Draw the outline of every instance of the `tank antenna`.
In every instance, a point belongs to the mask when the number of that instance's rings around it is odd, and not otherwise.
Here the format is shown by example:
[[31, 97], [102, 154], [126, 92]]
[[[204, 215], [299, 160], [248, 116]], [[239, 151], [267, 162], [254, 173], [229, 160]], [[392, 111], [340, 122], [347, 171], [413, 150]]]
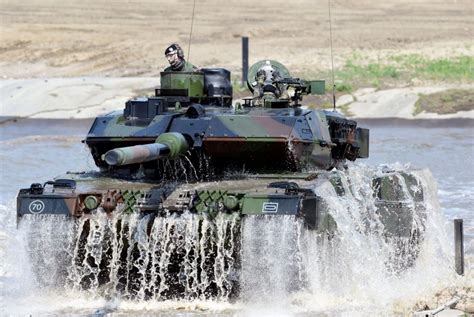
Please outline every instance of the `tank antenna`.
[[333, 106], [333, 111], [336, 111], [336, 103], [335, 88], [336, 88], [334, 76], [334, 71], [333, 52], [333, 45], [332, 28], [331, 9], [331, 5], [330, 0], [328, 0], [328, 11], [329, 17], [330, 37], [330, 41], [331, 61], [331, 66], [332, 82], [333, 90], [332, 88]]
[[191, 23], [189, 39], [188, 46], [188, 52], [187, 57], [189, 61], [190, 59], [190, 51], [192, 35], [194, 19], [195, 11], [196, 0], [193, 1], [192, 19]]

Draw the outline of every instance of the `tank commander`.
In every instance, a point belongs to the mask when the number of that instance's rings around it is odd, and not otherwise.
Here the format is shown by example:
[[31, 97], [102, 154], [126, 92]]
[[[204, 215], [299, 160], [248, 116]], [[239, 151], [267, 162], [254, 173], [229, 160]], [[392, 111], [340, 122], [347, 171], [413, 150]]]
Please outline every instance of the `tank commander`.
[[253, 105], [258, 106], [262, 105], [263, 91], [263, 87], [265, 80], [265, 71], [261, 69], [257, 72], [257, 73], [255, 77], [254, 87], [253, 96]]
[[260, 69], [257, 73], [255, 77], [253, 96], [253, 104], [256, 106], [260, 106], [264, 104], [264, 100], [268, 99], [273, 100], [279, 99], [280, 100], [289, 100], [289, 96], [287, 90], [286, 85], [279, 82], [282, 78], [278, 70], [275, 70], [271, 67], [268, 72], [264, 69]]
[[178, 71], [189, 72], [198, 71], [198, 68], [193, 65], [185, 60], [183, 51], [179, 44], [174, 43], [167, 47], [165, 51], [165, 55], [170, 65], [170, 66], [164, 69], [165, 72], [173, 71], [177, 72]]

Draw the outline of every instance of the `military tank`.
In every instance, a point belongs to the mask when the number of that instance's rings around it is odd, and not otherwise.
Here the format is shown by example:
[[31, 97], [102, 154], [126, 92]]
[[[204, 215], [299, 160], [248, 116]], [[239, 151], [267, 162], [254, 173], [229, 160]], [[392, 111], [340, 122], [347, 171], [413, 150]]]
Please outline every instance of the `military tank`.
[[[196, 72], [161, 72], [161, 85], [152, 97], [135, 98], [126, 102], [125, 109], [96, 117], [84, 141], [100, 171], [71, 173], [20, 190], [17, 199], [17, 213], [19, 223], [25, 217], [65, 217], [74, 224], [68, 252], [57, 257], [69, 269], [69, 284], [82, 289], [104, 290], [135, 298], [229, 298], [239, 293], [239, 271], [241, 264], [241, 223], [248, 217], [293, 217], [304, 224], [304, 228], [331, 237], [338, 229], [325, 198], [316, 194], [315, 187], [322, 182], [329, 183], [341, 198], [350, 191], [336, 171], [346, 169], [346, 162], [366, 158], [369, 154], [369, 131], [336, 111], [306, 109], [301, 103], [303, 96], [310, 94], [324, 94], [325, 81], [293, 78], [285, 66], [273, 59], [256, 62], [249, 70], [247, 85], [253, 96], [233, 105], [230, 72], [222, 68], [204, 68]], [[418, 181], [412, 174], [386, 171], [371, 179], [376, 208], [371, 215], [379, 220], [380, 230], [387, 239], [401, 246], [393, 257], [416, 259], [417, 251], [412, 246], [422, 240], [424, 209], [420, 203], [423, 193], [414, 189]], [[413, 229], [411, 223], [419, 220], [422, 224]]]

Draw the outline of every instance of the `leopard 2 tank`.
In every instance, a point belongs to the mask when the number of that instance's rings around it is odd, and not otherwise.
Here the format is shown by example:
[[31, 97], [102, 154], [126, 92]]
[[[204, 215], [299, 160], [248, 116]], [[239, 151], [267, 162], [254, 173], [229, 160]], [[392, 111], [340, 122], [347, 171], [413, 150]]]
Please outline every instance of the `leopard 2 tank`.
[[[68, 242], [78, 253], [60, 258], [75, 267], [76, 285], [91, 289], [107, 286], [111, 293], [118, 292], [134, 298], [227, 298], [239, 293], [239, 269], [241, 265], [241, 224], [248, 217], [293, 217], [304, 224], [304, 228], [332, 237], [337, 230], [337, 224], [331, 215], [330, 207], [314, 188], [329, 183], [342, 200], [348, 190], [337, 171], [347, 169], [346, 162], [369, 156], [369, 129], [357, 127], [357, 122], [334, 111], [308, 109], [301, 104], [303, 95], [324, 93], [325, 81], [293, 79], [287, 68], [277, 61], [265, 60], [256, 63], [249, 69], [248, 86], [253, 96], [232, 104], [232, 86], [228, 69], [206, 68], [196, 72], [161, 72], [161, 85], [153, 97], [137, 98], [127, 101], [124, 109], [96, 118], [83, 142], [87, 145], [99, 171], [67, 174], [45, 183], [35, 183], [19, 192], [17, 200], [18, 220], [35, 215], [65, 217], [76, 224]], [[378, 203], [371, 216], [380, 219], [381, 229], [386, 237], [395, 243], [419, 240], [423, 233], [408, 228], [414, 218], [422, 220], [424, 209], [414, 204], [402, 205], [408, 195], [413, 203], [423, 194], [406, 189], [417, 181], [411, 176], [389, 171], [372, 178], [373, 198]]]

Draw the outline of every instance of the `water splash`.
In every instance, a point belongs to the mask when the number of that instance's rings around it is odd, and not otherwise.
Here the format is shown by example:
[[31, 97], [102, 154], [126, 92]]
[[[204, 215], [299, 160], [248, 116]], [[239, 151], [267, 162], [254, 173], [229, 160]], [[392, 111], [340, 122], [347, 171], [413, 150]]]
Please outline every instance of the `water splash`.
[[213, 298], [226, 300], [231, 296], [235, 279], [235, 267], [238, 249], [236, 241], [239, 225], [239, 214], [219, 214], [212, 221], [205, 216], [188, 213], [181, 215], [170, 214], [165, 217], [156, 217], [149, 215], [142, 217], [138, 214], [122, 215], [110, 218], [103, 211], [77, 220], [62, 217], [36, 216], [26, 216], [22, 221], [21, 231], [25, 233], [27, 250], [38, 288], [65, 288], [78, 293], [87, 293], [91, 296], [118, 297], [139, 300], [161, 300], [179, 298], [190, 300], [198, 298]]
[[[324, 298], [337, 303], [338, 309], [342, 306], [346, 311], [373, 314], [378, 311], [385, 313], [395, 311], [401, 307], [412, 307], [416, 299], [431, 294], [434, 290], [453, 284], [455, 279], [450, 252], [449, 238], [446, 231], [440, 208], [437, 202], [435, 182], [429, 171], [425, 170], [412, 173], [425, 193], [421, 211], [415, 208], [415, 199], [407, 187], [403, 187], [401, 192], [413, 217], [408, 228], [408, 237], [396, 239], [386, 234], [386, 228], [377, 214], [377, 208], [371, 183], [372, 178], [380, 175], [380, 171], [353, 164], [348, 170], [337, 172], [341, 178], [346, 193], [341, 197], [329, 183], [323, 182], [315, 187], [316, 193], [323, 197], [330, 208], [332, 216], [337, 224], [337, 232], [333, 239], [329, 239], [314, 232], [305, 232], [306, 251], [302, 252], [309, 282], [309, 292], [314, 294], [314, 299]], [[308, 305], [314, 309], [329, 309], [316, 300]], [[419, 231], [423, 231], [423, 238], [413, 243], [412, 237]]]
[[242, 274], [241, 278], [242, 290], [242, 299], [246, 301], [255, 301], [268, 302], [273, 300], [280, 301], [302, 286], [302, 267], [299, 241], [303, 228], [303, 222], [289, 215], [276, 217], [267, 216], [250, 216], [244, 219], [242, 229]]
[[[64, 283], [69, 270], [69, 264], [72, 255], [70, 252], [72, 248], [73, 234], [75, 230], [76, 223], [64, 216], [50, 215], [31, 215], [29, 220], [20, 222], [19, 230], [25, 243], [25, 250], [28, 257], [30, 266], [21, 266], [24, 270], [22, 273], [31, 278], [32, 287], [49, 290], [61, 287]], [[20, 256], [26, 256], [20, 253]]]
[[[371, 181], [380, 171], [352, 164], [348, 170], [329, 173], [314, 184], [314, 190], [330, 208], [332, 217], [337, 224], [337, 232], [329, 234], [306, 229], [302, 220], [287, 216], [254, 216], [241, 219], [237, 214], [219, 214], [212, 220], [208, 216], [189, 213], [167, 215], [162, 217], [121, 214], [112, 218], [101, 212], [77, 220], [61, 217], [30, 216], [24, 218], [18, 231], [29, 255], [22, 265], [23, 281], [35, 281], [30, 286], [38, 294], [47, 289], [86, 298], [90, 301], [105, 300], [111, 302], [121, 299], [114, 309], [155, 306], [160, 302], [181, 299], [175, 307], [200, 300], [224, 303], [235, 300], [234, 308], [245, 302], [244, 307], [256, 302], [293, 314], [315, 313], [342, 315], [355, 312], [359, 315], [376, 313], [393, 314], [406, 311], [419, 297], [455, 283], [450, 243], [436, 195], [436, 185], [430, 173], [425, 170], [413, 173], [425, 193], [422, 203], [426, 219], [415, 216], [408, 231], [415, 233], [423, 222], [423, 234], [413, 263], [396, 262], [397, 258], [408, 253], [400, 248], [409, 246], [408, 242], [396, 243], [384, 233], [384, 223], [378, 215]], [[401, 182], [404, 201], [410, 208], [416, 208], [413, 193], [417, 190]], [[336, 172], [346, 193], [341, 196], [327, 180]], [[405, 263], [405, 270], [398, 270]]]

